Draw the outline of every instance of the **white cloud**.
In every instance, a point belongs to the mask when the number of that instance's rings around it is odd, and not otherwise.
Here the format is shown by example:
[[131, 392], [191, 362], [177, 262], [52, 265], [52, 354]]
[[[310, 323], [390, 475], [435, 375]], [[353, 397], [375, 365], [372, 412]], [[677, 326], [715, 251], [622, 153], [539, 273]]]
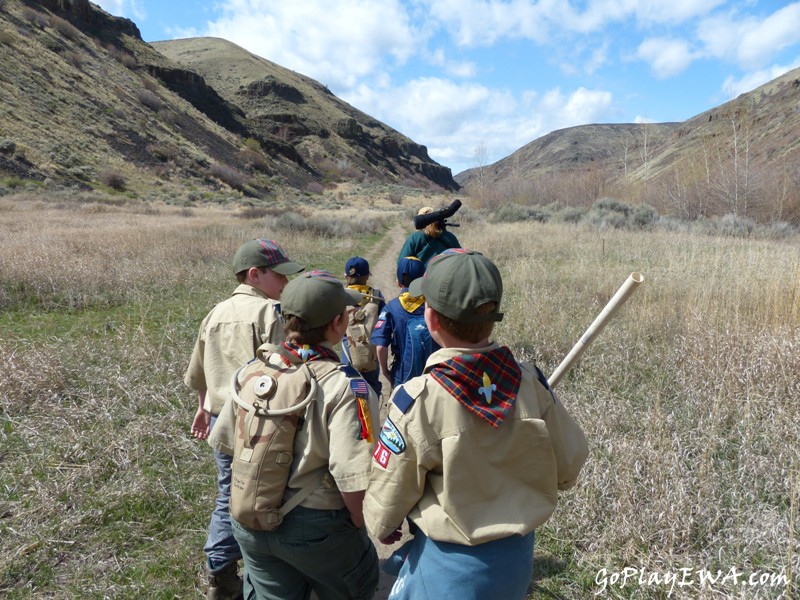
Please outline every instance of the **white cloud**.
[[387, 68], [387, 61], [400, 65], [416, 53], [423, 42], [421, 32], [413, 27], [407, 13], [399, 0], [392, 0], [376, 3], [366, 0], [341, 0], [334, 4], [321, 0], [305, 0], [301, 2], [272, 2], [265, 0], [226, 0], [217, 7], [223, 17], [207, 24], [203, 34], [225, 38], [262, 57], [309, 76], [336, 89], [347, 89], [357, 85], [360, 79]]
[[442, 26], [449, 30], [458, 44], [464, 46], [481, 46], [490, 45], [504, 38], [525, 39], [542, 44], [557, 38], [559, 33], [568, 32], [586, 34], [599, 32], [610, 24], [621, 23], [631, 19], [642, 25], [685, 23], [706, 15], [725, 2], [725, 0], [588, 0], [582, 11], [567, 0], [429, 0], [423, 4], [428, 6], [432, 17], [440, 22]]
[[473, 78], [477, 75], [478, 71], [477, 65], [473, 62], [469, 61], [453, 61], [448, 59], [443, 49], [439, 48], [428, 56], [428, 60], [430, 64], [441, 68], [445, 74], [450, 76], [464, 79]]
[[[697, 18], [708, 14], [716, 8], [724, 4], [727, 0], [627, 0], [626, 4], [630, 5], [637, 21], [647, 24], [676, 24], [685, 23]], [[607, 0], [603, 3], [613, 3], [615, 0]]]
[[421, 78], [400, 86], [380, 90], [364, 85], [345, 100], [402, 132], [418, 143], [426, 145], [433, 160], [452, 168], [454, 175], [474, 165], [474, 148], [484, 141], [491, 152], [490, 162], [494, 162], [550, 131], [605, 120], [612, 107], [612, 93], [605, 91], [580, 88], [567, 95], [557, 88], [540, 95], [531, 90], [515, 95], [506, 90], [494, 90], [475, 83], [460, 83], [438, 78]]
[[679, 39], [665, 38], [650, 38], [640, 44], [636, 52], [637, 57], [649, 64], [656, 77], [663, 79], [677, 74], [686, 69], [697, 56], [690, 48], [687, 42]]
[[729, 13], [706, 19], [699, 24], [698, 36], [705, 46], [705, 52], [713, 57], [734, 62], [747, 69], [759, 68], [765, 65], [784, 49], [800, 42], [800, 3], [795, 2], [780, 9], [763, 19], [757, 19], [751, 16], [742, 17], [738, 15]]
[[761, 22], [756, 24], [745, 33], [738, 48], [738, 61], [745, 67], [759, 66], [769, 60], [779, 52], [787, 47], [800, 42], [800, 3], [795, 3], [777, 11]]
[[735, 98], [744, 93], [751, 91], [760, 86], [784, 74], [789, 71], [800, 67], [800, 57], [789, 65], [774, 65], [768, 68], [752, 72], [747, 74], [741, 78], [737, 79], [731, 76], [727, 77], [722, 87], [722, 91], [729, 100]]

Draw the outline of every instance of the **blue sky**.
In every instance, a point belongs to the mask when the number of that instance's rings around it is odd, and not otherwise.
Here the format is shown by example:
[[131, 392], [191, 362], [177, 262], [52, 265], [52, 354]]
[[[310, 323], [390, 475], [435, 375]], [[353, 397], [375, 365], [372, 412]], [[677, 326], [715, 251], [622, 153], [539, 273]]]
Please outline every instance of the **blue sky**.
[[454, 175], [477, 164], [494, 162], [551, 131], [581, 124], [684, 121], [800, 66], [800, 2], [699, 0], [284, 0], [213, 0], [205, 4], [187, 0], [92, 0], [109, 13], [134, 20], [146, 42], [208, 35], [227, 39], [260, 56], [311, 77], [328, 86], [334, 94], [425, 146], [434, 160], [452, 169]]

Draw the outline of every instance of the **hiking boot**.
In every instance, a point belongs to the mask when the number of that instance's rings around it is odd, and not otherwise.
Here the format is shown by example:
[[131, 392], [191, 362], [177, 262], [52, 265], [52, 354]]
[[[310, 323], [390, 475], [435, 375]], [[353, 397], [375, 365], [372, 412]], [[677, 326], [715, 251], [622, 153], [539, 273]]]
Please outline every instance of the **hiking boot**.
[[243, 583], [238, 574], [238, 566], [235, 560], [224, 567], [214, 572], [208, 570], [208, 585], [207, 600], [243, 600]]

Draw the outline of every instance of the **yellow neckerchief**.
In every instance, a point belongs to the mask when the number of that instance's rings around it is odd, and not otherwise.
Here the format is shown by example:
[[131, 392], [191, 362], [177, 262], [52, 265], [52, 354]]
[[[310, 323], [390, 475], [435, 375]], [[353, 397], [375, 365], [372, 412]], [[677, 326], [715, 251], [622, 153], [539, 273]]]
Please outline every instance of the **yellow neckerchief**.
[[403, 307], [407, 312], [412, 313], [420, 307], [425, 303], [425, 299], [423, 295], [417, 296], [411, 296], [407, 291], [402, 293], [397, 297]]
[[366, 295], [361, 300], [360, 306], [363, 306], [371, 300], [368, 296], [372, 296], [372, 290], [371, 286], [367, 285], [357, 284], [348, 285], [348, 288], [353, 289], [361, 293]]

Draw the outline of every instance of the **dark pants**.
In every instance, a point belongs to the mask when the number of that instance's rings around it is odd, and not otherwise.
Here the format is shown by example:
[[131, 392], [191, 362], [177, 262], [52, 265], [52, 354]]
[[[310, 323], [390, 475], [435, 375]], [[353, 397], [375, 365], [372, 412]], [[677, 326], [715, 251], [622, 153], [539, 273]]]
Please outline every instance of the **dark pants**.
[[377, 589], [379, 573], [377, 553], [364, 527], [357, 528], [351, 523], [348, 510], [319, 510], [296, 507], [284, 519], [280, 526], [273, 531], [260, 531], [249, 528], [232, 518], [233, 531], [242, 551], [245, 568], [245, 599], [272, 600], [307, 600], [313, 590], [320, 600], [369, 600]]

